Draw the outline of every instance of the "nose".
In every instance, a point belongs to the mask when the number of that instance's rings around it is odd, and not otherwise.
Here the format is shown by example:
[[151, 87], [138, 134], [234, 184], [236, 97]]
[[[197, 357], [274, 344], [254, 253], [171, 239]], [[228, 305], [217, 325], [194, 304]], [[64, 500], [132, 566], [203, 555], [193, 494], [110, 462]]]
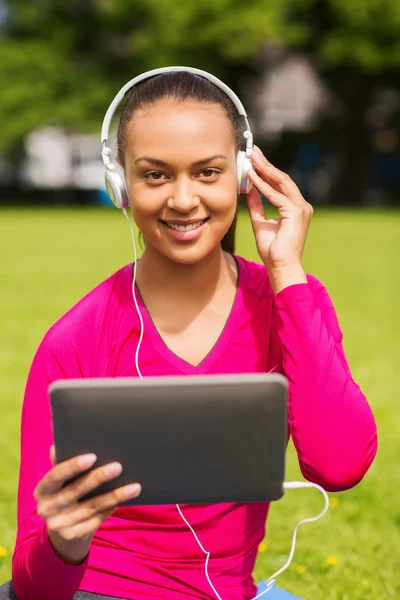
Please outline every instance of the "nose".
[[172, 192], [168, 199], [167, 204], [168, 208], [183, 213], [189, 213], [200, 204], [200, 198], [196, 195], [193, 184], [190, 180], [183, 178], [178, 178], [173, 187]]

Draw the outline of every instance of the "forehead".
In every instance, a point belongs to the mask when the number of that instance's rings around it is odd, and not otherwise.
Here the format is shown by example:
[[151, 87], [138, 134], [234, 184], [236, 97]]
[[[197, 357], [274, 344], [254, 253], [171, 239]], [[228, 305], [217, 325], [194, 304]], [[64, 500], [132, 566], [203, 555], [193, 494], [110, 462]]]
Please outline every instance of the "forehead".
[[128, 127], [125, 142], [125, 153], [133, 155], [149, 155], [160, 157], [172, 152], [182, 153], [195, 150], [200, 154], [209, 153], [228, 152], [230, 148], [234, 146], [233, 130], [231, 122], [222, 107], [218, 105], [192, 101], [177, 102], [170, 100], [156, 103], [137, 110], [133, 115]]

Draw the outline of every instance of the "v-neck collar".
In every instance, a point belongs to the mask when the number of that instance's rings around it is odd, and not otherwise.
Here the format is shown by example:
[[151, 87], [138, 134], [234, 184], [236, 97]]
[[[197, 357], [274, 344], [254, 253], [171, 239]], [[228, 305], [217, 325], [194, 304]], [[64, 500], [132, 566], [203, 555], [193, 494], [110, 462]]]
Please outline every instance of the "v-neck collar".
[[[204, 358], [196, 366], [182, 358], [169, 348], [157, 329], [149, 313], [138, 288], [137, 284], [135, 284], [136, 297], [144, 325], [144, 340], [149, 341], [153, 351], [157, 353], [161, 358], [169, 363], [179, 371], [185, 374], [199, 375], [207, 372], [210, 367], [221, 355], [227, 347], [235, 330], [239, 325], [240, 319], [238, 318], [241, 312], [243, 304], [243, 298], [244, 280], [246, 271], [239, 257], [233, 256], [237, 265], [238, 277], [235, 297], [231, 309], [224, 326], [218, 338], [213, 346]], [[130, 305], [133, 310], [137, 312], [133, 302], [132, 294], [130, 294]], [[133, 271], [133, 266], [132, 264], [131, 275], [131, 287], [132, 289]]]

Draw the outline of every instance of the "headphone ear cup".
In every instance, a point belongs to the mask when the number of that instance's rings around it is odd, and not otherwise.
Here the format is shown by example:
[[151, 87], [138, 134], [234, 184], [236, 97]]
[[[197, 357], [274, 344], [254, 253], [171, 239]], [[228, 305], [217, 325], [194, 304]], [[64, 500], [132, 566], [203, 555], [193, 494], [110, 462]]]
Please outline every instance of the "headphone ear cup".
[[107, 191], [112, 201], [116, 207], [121, 209], [125, 207], [129, 206], [129, 199], [125, 181], [124, 169], [118, 164], [113, 164], [115, 169], [113, 170], [106, 169], [105, 176], [105, 183]]
[[251, 189], [253, 184], [248, 178], [248, 172], [252, 167], [250, 159], [246, 155], [245, 151], [239, 151], [237, 155], [237, 172], [238, 194], [247, 194]]

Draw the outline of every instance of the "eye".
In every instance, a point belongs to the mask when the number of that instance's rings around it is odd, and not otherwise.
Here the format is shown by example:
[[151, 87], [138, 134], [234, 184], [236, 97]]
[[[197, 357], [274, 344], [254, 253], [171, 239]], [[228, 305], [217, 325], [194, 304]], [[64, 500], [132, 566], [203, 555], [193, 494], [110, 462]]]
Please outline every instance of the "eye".
[[161, 180], [168, 177], [164, 174], [164, 173], [156, 171], [150, 171], [152, 172], [145, 173], [144, 172], [143, 177], [149, 180], [156, 181]]
[[199, 175], [209, 179], [210, 178], [220, 173], [221, 172], [215, 169], [207, 168], [209, 169], [205, 169], [199, 173]]

